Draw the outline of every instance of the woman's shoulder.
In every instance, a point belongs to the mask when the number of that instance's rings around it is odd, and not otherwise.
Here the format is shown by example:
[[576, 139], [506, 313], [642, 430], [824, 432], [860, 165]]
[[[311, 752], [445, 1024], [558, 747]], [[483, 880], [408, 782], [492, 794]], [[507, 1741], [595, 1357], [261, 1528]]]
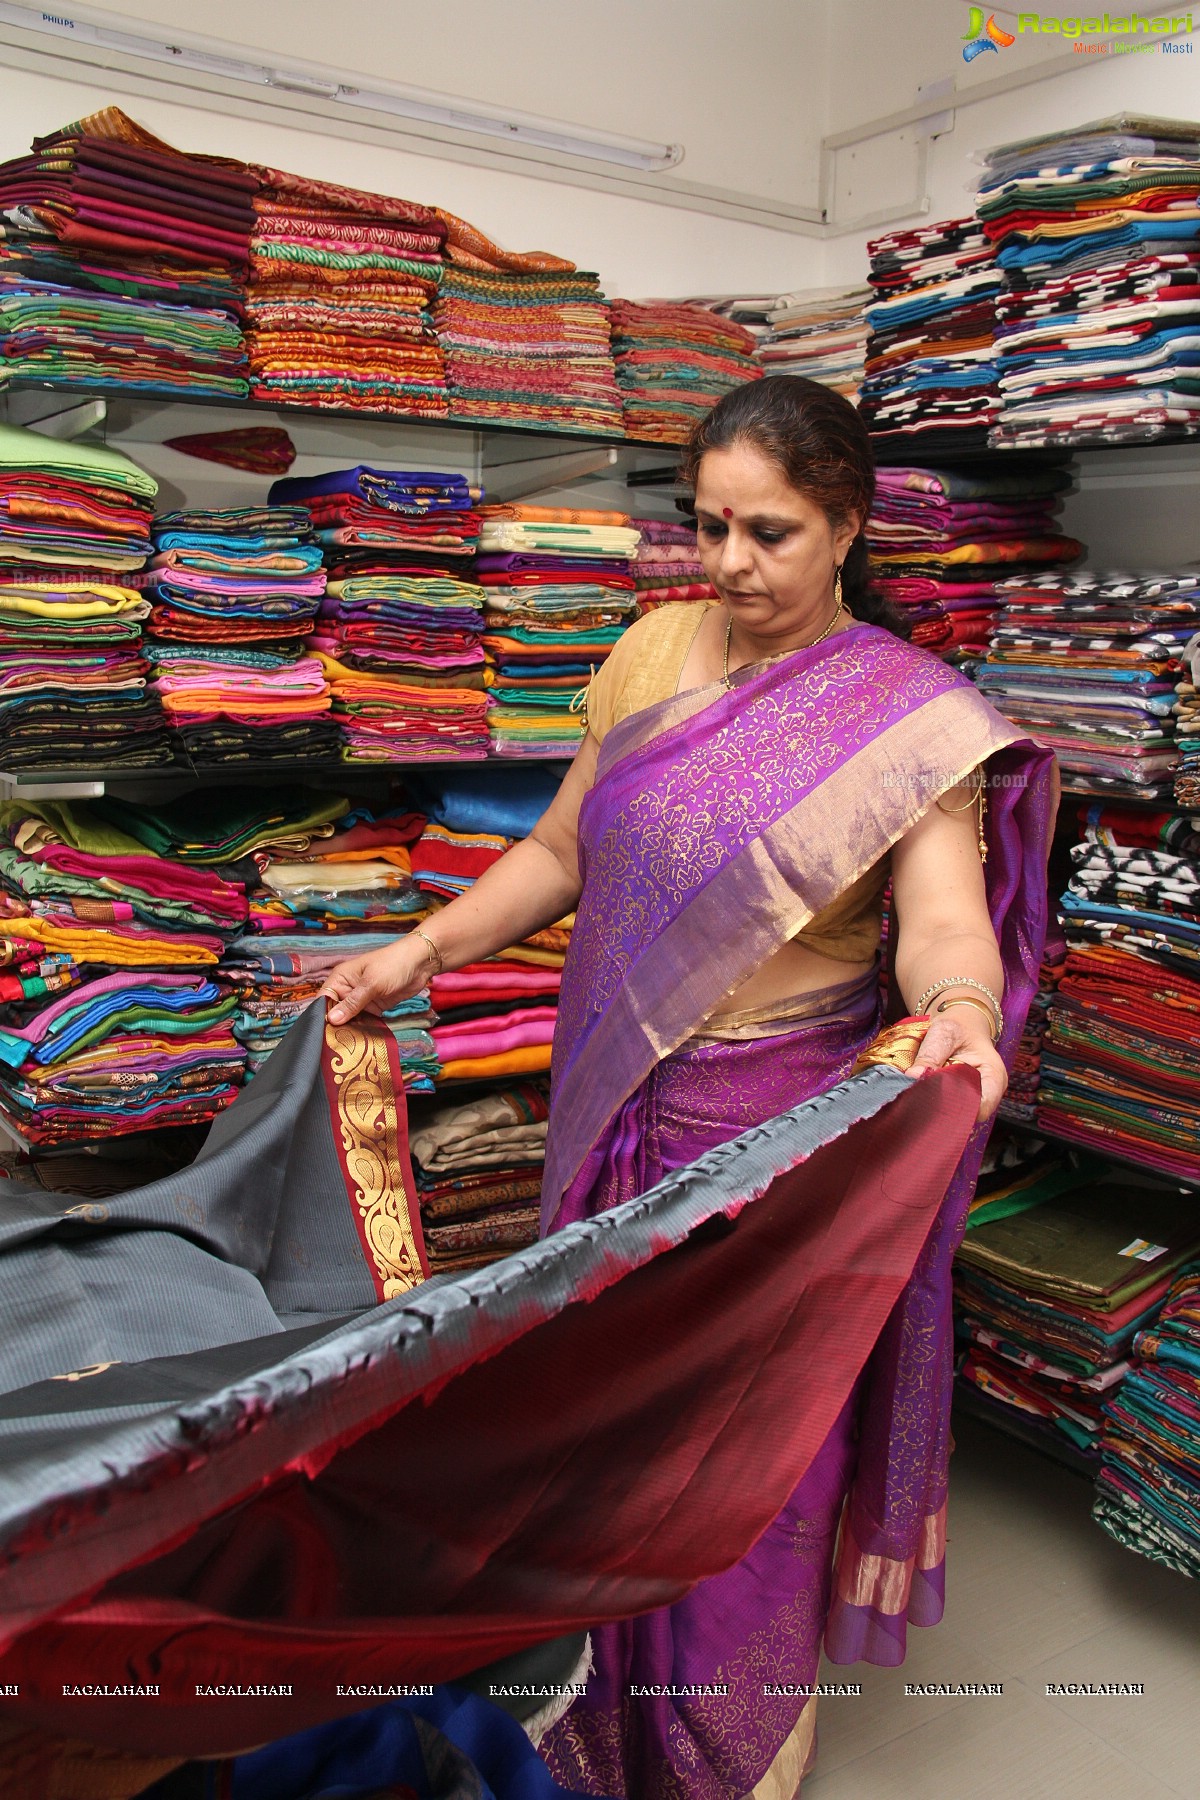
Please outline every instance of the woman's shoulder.
[[600, 739], [618, 720], [674, 692], [682, 665], [708, 604], [672, 602], [657, 608], [635, 621], [622, 635], [588, 687], [587, 718], [594, 735]]
[[711, 601], [694, 602], [670, 602], [656, 607], [635, 621], [622, 637], [621, 646], [627, 655], [633, 656], [664, 650], [677, 643], [691, 644], [703, 615], [713, 605]]

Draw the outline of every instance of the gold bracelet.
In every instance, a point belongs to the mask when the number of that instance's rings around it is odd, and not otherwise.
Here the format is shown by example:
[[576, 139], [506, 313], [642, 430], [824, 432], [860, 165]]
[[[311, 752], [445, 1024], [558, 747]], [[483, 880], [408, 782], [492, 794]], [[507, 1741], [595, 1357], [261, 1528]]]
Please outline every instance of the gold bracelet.
[[942, 1000], [934, 1009], [934, 1016], [941, 1013], [950, 1006], [957, 1004], [967, 1004], [980, 1011], [988, 1019], [991, 1041], [995, 1044], [997, 1035], [994, 1016], [990, 1007], [983, 1002], [970, 996], [960, 996], [955, 998]]
[[438, 976], [443, 972], [444, 962], [442, 953], [439, 947], [422, 928], [416, 927], [413, 934], [422, 938], [432, 951], [436, 960], [436, 967], [433, 973]]
[[970, 988], [983, 995], [992, 1009], [995, 1030], [993, 1040], [997, 1040], [1003, 1031], [1003, 1015], [1000, 1002], [996, 994], [984, 984], [970, 977], [950, 977], [930, 984], [921, 996], [914, 1010], [917, 1016], [926, 1014], [930, 1002], [947, 990], [960, 987]]

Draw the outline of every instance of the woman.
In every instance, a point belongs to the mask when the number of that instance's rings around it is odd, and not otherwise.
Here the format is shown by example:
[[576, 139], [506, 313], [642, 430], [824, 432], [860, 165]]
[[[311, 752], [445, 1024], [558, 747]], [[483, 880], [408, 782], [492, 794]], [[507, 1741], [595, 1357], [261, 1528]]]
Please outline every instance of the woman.
[[1051, 756], [1023, 739], [960, 675], [903, 641], [902, 628], [870, 586], [864, 534], [875, 482], [868, 436], [850, 404], [808, 380], [773, 377], [731, 392], [695, 430], [683, 466], [694, 486], [700, 551], [719, 604], [665, 607], [633, 625], [589, 687], [587, 736], [558, 796], [533, 833], [416, 936], [338, 968], [328, 982], [333, 1022], [410, 995], [436, 971], [483, 957], [576, 909], [556, 1028], [543, 1216], [546, 1233], [624, 1201], [715, 1145], [842, 1080], [879, 1028], [880, 915], [889, 877], [899, 931], [890, 962], [895, 1011], [932, 1015], [914, 1071], [967, 1062], [980, 1075], [979, 1123], [907, 1287], [875, 1344], [861, 1343], [862, 1369], [823, 1448], [778, 1519], [742, 1561], [670, 1609], [598, 1629], [589, 1689], [541, 1744], [558, 1779], [591, 1792], [645, 1800], [791, 1797], [815, 1754], [815, 1699], [794, 1690], [814, 1681], [822, 1638], [833, 1661], [901, 1662], [906, 1618], [929, 1625], [941, 1617], [951, 1349], [949, 1268], [987, 1133], [1034, 988], [1045, 928], [1045, 867], [1057, 796]]

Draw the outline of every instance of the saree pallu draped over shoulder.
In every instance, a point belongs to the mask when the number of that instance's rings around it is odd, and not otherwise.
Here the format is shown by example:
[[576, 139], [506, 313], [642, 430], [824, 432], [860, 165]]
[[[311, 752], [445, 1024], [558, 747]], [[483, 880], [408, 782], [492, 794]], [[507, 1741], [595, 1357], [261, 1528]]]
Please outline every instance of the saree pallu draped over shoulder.
[[[1003, 1059], [1010, 1065], [1035, 988], [1047, 924], [1046, 866], [1057, 798], [1052, 757], [1009, 724], [958, 672], [874, 626], [860, 624], [810, 650], [645, 708], [608, 732], [578, 825], [583, 890], [562, 982], [541, 1227], [548, 1233], [620, 1203], [713, 1145], [843, 1080], [878, 1024], [877, 980], [849, 982], [812, 996], [812, 1016], [781, 1016], [776, 1034], [722, 1043], [700, 1029], [745, 979], [869, 871], [948, 789], [985, 765], [988, 908], [1005, 967]], [[907, 1623], [934, 1624], [942, 1617], [952, 1346], [950, 1269], [990, 1126], [974, 1129], [910, 1273], [879, 1333], [859, 1327], [855, 1379], [844, 1381], [835, 1425], [780, 1515], [743, 1560], [667, 1609], [599, 1628], [589, 1689], [541, 1745], [560, 1780], [641, 1800], [791, 1800], [814, 1754], [815, 1680], [821, 1642], [833, 1662], [901, 1663]], [[797, 1407], [817, 1388], [822, 1371], [797, 1370]]]

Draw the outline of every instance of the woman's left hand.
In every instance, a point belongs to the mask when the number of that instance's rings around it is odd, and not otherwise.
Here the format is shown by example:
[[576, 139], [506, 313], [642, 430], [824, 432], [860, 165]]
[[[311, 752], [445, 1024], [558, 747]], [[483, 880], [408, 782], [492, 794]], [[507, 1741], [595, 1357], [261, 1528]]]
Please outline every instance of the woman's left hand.
[[973, 1009], [956, 1007], [934, 1017], [909, 1072], [918, 1077], [930, 1070], [953, 1064], [966, 1064], [978, 1069], [982, 1086], [982, 1095], [977, 1120], [982, 1123], [994, 1113], [1008, 1087], [1008, 1073], [991, 1040], [986, 1021], [958, 1016]]

